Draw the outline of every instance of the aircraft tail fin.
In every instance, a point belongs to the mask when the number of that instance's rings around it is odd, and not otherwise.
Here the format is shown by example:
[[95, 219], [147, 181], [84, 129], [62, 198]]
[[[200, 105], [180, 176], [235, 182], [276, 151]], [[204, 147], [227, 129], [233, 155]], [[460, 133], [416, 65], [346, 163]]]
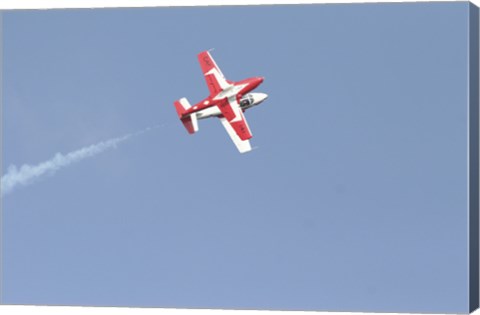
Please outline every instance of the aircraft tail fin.
[[198, 131], [198, 121], [196, 113], [185, 115], [185, 113], [191, 106], [187, 99], [183, 98], [179, 100], [174, 102], [175, 107], [178, 115], [183, 124], [189, 133], [192, 134]]

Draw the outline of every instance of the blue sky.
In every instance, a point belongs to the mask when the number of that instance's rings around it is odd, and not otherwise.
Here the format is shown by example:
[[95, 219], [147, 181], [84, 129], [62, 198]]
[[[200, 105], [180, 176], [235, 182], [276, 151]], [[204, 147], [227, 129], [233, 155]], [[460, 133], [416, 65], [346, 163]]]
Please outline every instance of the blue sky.
[[[101, 305], [216, 308], [444, 312], [467, 311], [467, 59], [467, 3], [434, 3], [424, 4], [282, 6], [29, 11], [3, 13], [4, 43], [3, 157], [4, 169], [10, 165], [36, 164], [51, 158], [57, 152], [65, 153], [161, 123], [163, 127], [147, 132], [95, 157], [70, 166], [27, 187], [17, 189], [3, 199], [3, 303], [11, 304]], [[258, 149], [240, 156], [218, 120], [200, 120], [200, 132], [190, 137], [177, 118], [172, 101], [185, 96], [194, 104], [208, 94], [195, 54], [214, 47], [212, 55], [228, 79], [235, 80], [264, 75], [266, 81], [256, 90], [270, 94], [267, 101], [245, 113]]]

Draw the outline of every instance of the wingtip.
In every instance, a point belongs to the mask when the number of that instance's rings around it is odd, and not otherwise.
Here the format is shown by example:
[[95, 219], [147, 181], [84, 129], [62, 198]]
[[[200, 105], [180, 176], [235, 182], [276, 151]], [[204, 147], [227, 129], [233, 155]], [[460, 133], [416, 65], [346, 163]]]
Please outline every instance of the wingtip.
[[256, 146], [254, 147], [238, 148], [239, 152], [242, 154], [250, 152], [259, 148], [260, 147]]
[[206, 54], [211, 54], [209, 53], [215, 49], [213, 48], [211, 48], [207, 50], [204, 50], [198, 53], [197, 55], [199, 58], [205, 55]]

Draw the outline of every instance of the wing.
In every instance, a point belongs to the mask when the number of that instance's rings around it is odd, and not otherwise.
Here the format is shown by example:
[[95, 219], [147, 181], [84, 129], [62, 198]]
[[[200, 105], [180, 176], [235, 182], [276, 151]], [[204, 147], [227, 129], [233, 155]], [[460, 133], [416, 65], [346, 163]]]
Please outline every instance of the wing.
[[221, 102], [218, 106], [221, 112], [224, 117], [234, 130], [241, 140], [249, 140], [252, 136], [249, 127], [243, 114], [243, 112], [235, 96], [233, 96]]
[[249, 140], [252, 136], [249, 127], [245, 118], [243, 112], [238, 103], [235, 96], [226, 99], [218, 106], [222, 114], [220, 117], [223, 126], [224, 126], [232, 140], [235, 144], [240, 153], [251, 151], [251, 146]]
[[227, 132], [236, 146], [240, 153], [243, 153], [248, 152], [252, 150], [249, 140], [242, 140], [237, 134], [230, 123], [229, 123], [225, 117], [220, 117], [220, 120], [225, 128]]
[[211, 95], [215, 96], [216, 95], [231, 85], [228, 83], [220, 69], [216, 64], [214, 60], [208, 51], [205, 51], [198, 54], [198, 59], [203, 73], [208, 87]]

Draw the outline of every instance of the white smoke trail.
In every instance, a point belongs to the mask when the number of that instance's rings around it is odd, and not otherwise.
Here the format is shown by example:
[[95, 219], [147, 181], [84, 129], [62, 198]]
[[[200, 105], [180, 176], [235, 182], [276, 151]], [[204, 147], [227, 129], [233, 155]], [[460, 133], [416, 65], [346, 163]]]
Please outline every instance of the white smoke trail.
[[143, 130], [120, 137], [111, 139], [70, 152], [66, 154], [57, 153], [51, 159], [36, 165], [25, 164], [18, 168], [14, 165], [11, 165], [8, 169], [7, 173], [1, 177], [1, 187], [0, 185], [1, 195], [3, 196], [13, 191], [18, 185], [25, 186], [30, 184], [43, 175], [52, 175], [58, 170], [71, 164], [87, 158], [92, 157], [110, 148], [114, 148], [119, 144], [133, 137], [141, 134], [161, 126], [154, 126]]

